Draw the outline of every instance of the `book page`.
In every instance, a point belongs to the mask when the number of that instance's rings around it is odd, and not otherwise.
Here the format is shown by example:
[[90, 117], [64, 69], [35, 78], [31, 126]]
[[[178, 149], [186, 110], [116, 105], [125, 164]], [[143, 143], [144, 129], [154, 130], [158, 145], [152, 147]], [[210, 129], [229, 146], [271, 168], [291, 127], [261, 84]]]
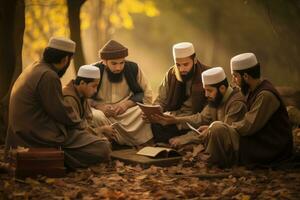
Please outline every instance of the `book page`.
[[190, 124], [187, 122], [186, 121], [187, 126], [192, 130], [196, 132], [200, 135], [203, 133], [200, 132]]
[[169, 148], [161, 147], [145, 147], [143, 148], [137, 152], [138, 155], [142, 155], [151, 157], [155, 157], [162, 152], [166, 152], [165, 157], [167, 157], [167, 153], [170, 151], [176, 151], [174, 150]]

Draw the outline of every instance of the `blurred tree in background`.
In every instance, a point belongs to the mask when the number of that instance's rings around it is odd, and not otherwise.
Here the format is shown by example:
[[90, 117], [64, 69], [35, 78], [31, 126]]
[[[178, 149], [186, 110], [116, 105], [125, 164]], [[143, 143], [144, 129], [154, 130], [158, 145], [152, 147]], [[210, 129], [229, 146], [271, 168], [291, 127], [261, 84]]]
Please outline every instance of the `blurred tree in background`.
[[6, 132], [6, 127], [8, 120], [8, 106], [10, 93], [13, 83], [21, 72], [22, 70], [22, 51], [23, 37], [25, 25], [25, 15], [24, 11], [25, 5], [23, 0], [13, 0], [9, 1], [1, 1], [0, 5], [0, 70], [0, 134], [0, 143], [4, 143]]
[[24, 66], [28, 65], [33, 61], [39, 59], [45, 46], [51, 36], [58, 36], [69, 37], [77, 42], [76, 56], [74, 56], [74, 61], [76, 70], [80, 66], [86, 63], [84, 54], [81, 47], [81, 31], [90, 41], [90, 45], [88, 55], [92, 54], [95, 56], [100, 47], [110, 38], [116, 29], [124, 28], [130, 30], [134, 28], [134, 23], [131, 14], [144, 14], [150, 17], [157, 16], [159, 13], [152, 0], [145, 1], [139, 0], [51, 0], [47, 1], [39, 0], [25, 0], [26, 6], [25, 12], [26, 14], [26, 26], [24, 38], [23, 54]]
[[[76, 53], [74, 57], [74, 63], [75, 69], [86, 63], [81, 41], [81, 31], [90, 30], [92, 37], [88, 36], [95, 45], [89, 52], [97, 52], [99, 47], [111, 36], [115, 30], [119, 28], [132, 29], [134, 26], [131, 14], [134, 13], [145, 14], [152, 17], [160, 14], [151, 0], [144, 1], [140, 0], [53, 0], [46, 1], [38, 0], [14, 0], [12, 1], [5, 1], [1, 3], [0, 18], [0, 25], [1, 29], [0, 34], [1, 41], [0, 56], [1, 75], [0, 92], [0, 143], [3, 143], [5, 138], [8, 118], [8, 105], [11, 87], [18, 76], [21, 72], [23, 67], [25, 67], [31, 63], [40, 59], [44, 48], [47, 44], [50, 37], [57, 36], [69, 37], [77, 43], [76, 48]], [[88, 7], [83, 12], [81, 9], [85, 2]], [[68, 80], [73, 75], [69, 75]]]

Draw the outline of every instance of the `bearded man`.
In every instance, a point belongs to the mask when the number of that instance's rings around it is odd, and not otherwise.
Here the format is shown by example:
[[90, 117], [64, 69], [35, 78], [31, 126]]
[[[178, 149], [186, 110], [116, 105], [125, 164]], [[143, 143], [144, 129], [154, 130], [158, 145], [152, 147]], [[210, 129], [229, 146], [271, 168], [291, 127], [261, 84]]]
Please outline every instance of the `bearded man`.
[[[203, 86], [205, 91], [205, 95], [208, 100], [208, 105], [199, 113], [187, 116], [178, 116], [176, 117], [168, 115], [161, 116], [157, 116], [157, 118], [161, 123], [168, 124], [176, 123], [182, 126], [187, 122], [193, 126], [198, 128], [198, 130], [201, 134], [194, 131], [190, 131], [186, 134], [169, 139], [169, 143], [174, 147], [181, 147], [187, 144], [204, 144], [205, 152], [210, 156], [209, 161], [214, 164], [216, 162], [222, 166], [226, 165], [235, 155], [230, 155], [236, 152], [227, 150], [237, 149], [238, 142], [238, 138], [232, 143], [228, 143], [230, 135], [227, 135], [229, 138], [223, 137], [218, 127], [218, 122], [222, 122], [230, 125], [234, 122], [242, 120], [247, 109], [243, 94], [236, 88], [234, 90], [228, 83], [224, 70], [220, 67], [215, 67], [202, 72], [202, 78]], [[221, 156], [226, 155], [227, 160]]]
[[101, 61], [95, 64], [94, 65], [100, 69], [100, 80], [96, 94], [91, 102], [94, 120], [97, 126], [116, 124], [114, 127], [116, 131], [115, 135], [115, 142], [122, 145], [135, 146], [143, 145], [151, 140], [153, 136], [150, 125], [144, 122], [141, 117], [142, 112], [135, 102], [150, 104], [152, 101], [152, 90], [143, 72], [136, 63], [125, 59], [128, 55], [128, 49], [118, 42], [114, 40], [109, 40], [102, 48], [99, 53]]
[[[195, 50], [193, 44], [189, 42], [181, 42], [173, 45], [173, 56], [175, 64], [168, 71], [159, 87], [158, 95], [153, 104], [161, 105], [162, 111], [173, 116], [185, 116], [201, 112], [204, 107], [207, 103], [205, 96], [201, 78], [201, 73], [208, 68], [208, 67], [200, 63], [196, 56]], [[152, 124], [151, 125], [155, 143], [156, 142], [168, 143], [170, 138], [184, 134], [188, 131], [180, 126], [174, 124], [166, 125], [162, 125], [159, 120], [151, 119]], [[144, 117], [147, 121], [150, 119]]]
[[44, 51], [42, 60], [35, 63], [25, 69], [14, 83], [11, 94], [9, 108], [9, 121], [5, 147], [6, 158], [9, 149], [20, 146], [27, 147], [48, 147], [61, 148], [65, 153], [65, 162], [67, 166], [72, 168], [79, 167], [85, 167], [90, 164], [93, 164], [103, 159], [101, 155], [97, 155], [96, 151], [102, 147], [98, 137], [91, 137], [84, 132], [80, 132], [74, 133], [75, 127], [79, 125], [81, 121], [75, 114], [73, 110], [65, 104], [62, 92], [62, 88], [60, 79], [64, 74], [69, 66], [70, 62], [75, 51], [76, 43], [69, 39], [57, 37], [52, 37]]

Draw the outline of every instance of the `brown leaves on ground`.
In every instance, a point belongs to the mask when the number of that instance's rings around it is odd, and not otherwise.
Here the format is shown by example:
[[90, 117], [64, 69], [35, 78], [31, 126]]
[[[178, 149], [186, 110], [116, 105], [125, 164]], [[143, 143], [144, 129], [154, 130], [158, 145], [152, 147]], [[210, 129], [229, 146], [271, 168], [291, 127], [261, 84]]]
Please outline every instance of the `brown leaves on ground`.
[[202, 153], [203, 147], [197, 145], [191, 152], [186, 155], [185, 160], [176, 166], [169, 167], [165, 168], [153, 166], [143, 170], [139, 165], [135, 166], [126, 165], [120, 161], [115, 161], [110, 164], [101, 164], [85, 169], [79, 170], [67, 174], [66, 178], [55, 178], [39, 177], [35, 179], [28, 178], [24, 180], [13, 180], [9, 175], [4, 173], [0, 174], [0, 199], [59, 199], [63, 200], [80, 199], [88, 200], [93, 199], [139, 199], [234, 199], [238, 200], [261, 199], [300, 199], [300, 176], [299, 169], [289, 170], [274, 170], [268, 169], [251, 171], [241, 167], [233, 168], [229, 170], [224, 170], [214, 167], [208, 167], [205, 163], [206, 156]]

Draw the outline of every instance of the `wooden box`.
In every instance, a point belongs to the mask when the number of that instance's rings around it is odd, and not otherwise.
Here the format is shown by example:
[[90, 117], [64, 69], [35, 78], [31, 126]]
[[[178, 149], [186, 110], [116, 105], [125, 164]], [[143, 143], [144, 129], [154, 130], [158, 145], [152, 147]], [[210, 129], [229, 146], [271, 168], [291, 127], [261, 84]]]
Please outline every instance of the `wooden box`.
[[15, 149], [10, 151], [9, 158], [9, 162], [11, 171], [13, 175], [17, 178], [22, 179], [28, 177], [35, 177], [39, 175], [50, 177], [62, 177], [65, 175], [64, 158], [64, 151], [53, 148], [31, 148], [27, 151]]

